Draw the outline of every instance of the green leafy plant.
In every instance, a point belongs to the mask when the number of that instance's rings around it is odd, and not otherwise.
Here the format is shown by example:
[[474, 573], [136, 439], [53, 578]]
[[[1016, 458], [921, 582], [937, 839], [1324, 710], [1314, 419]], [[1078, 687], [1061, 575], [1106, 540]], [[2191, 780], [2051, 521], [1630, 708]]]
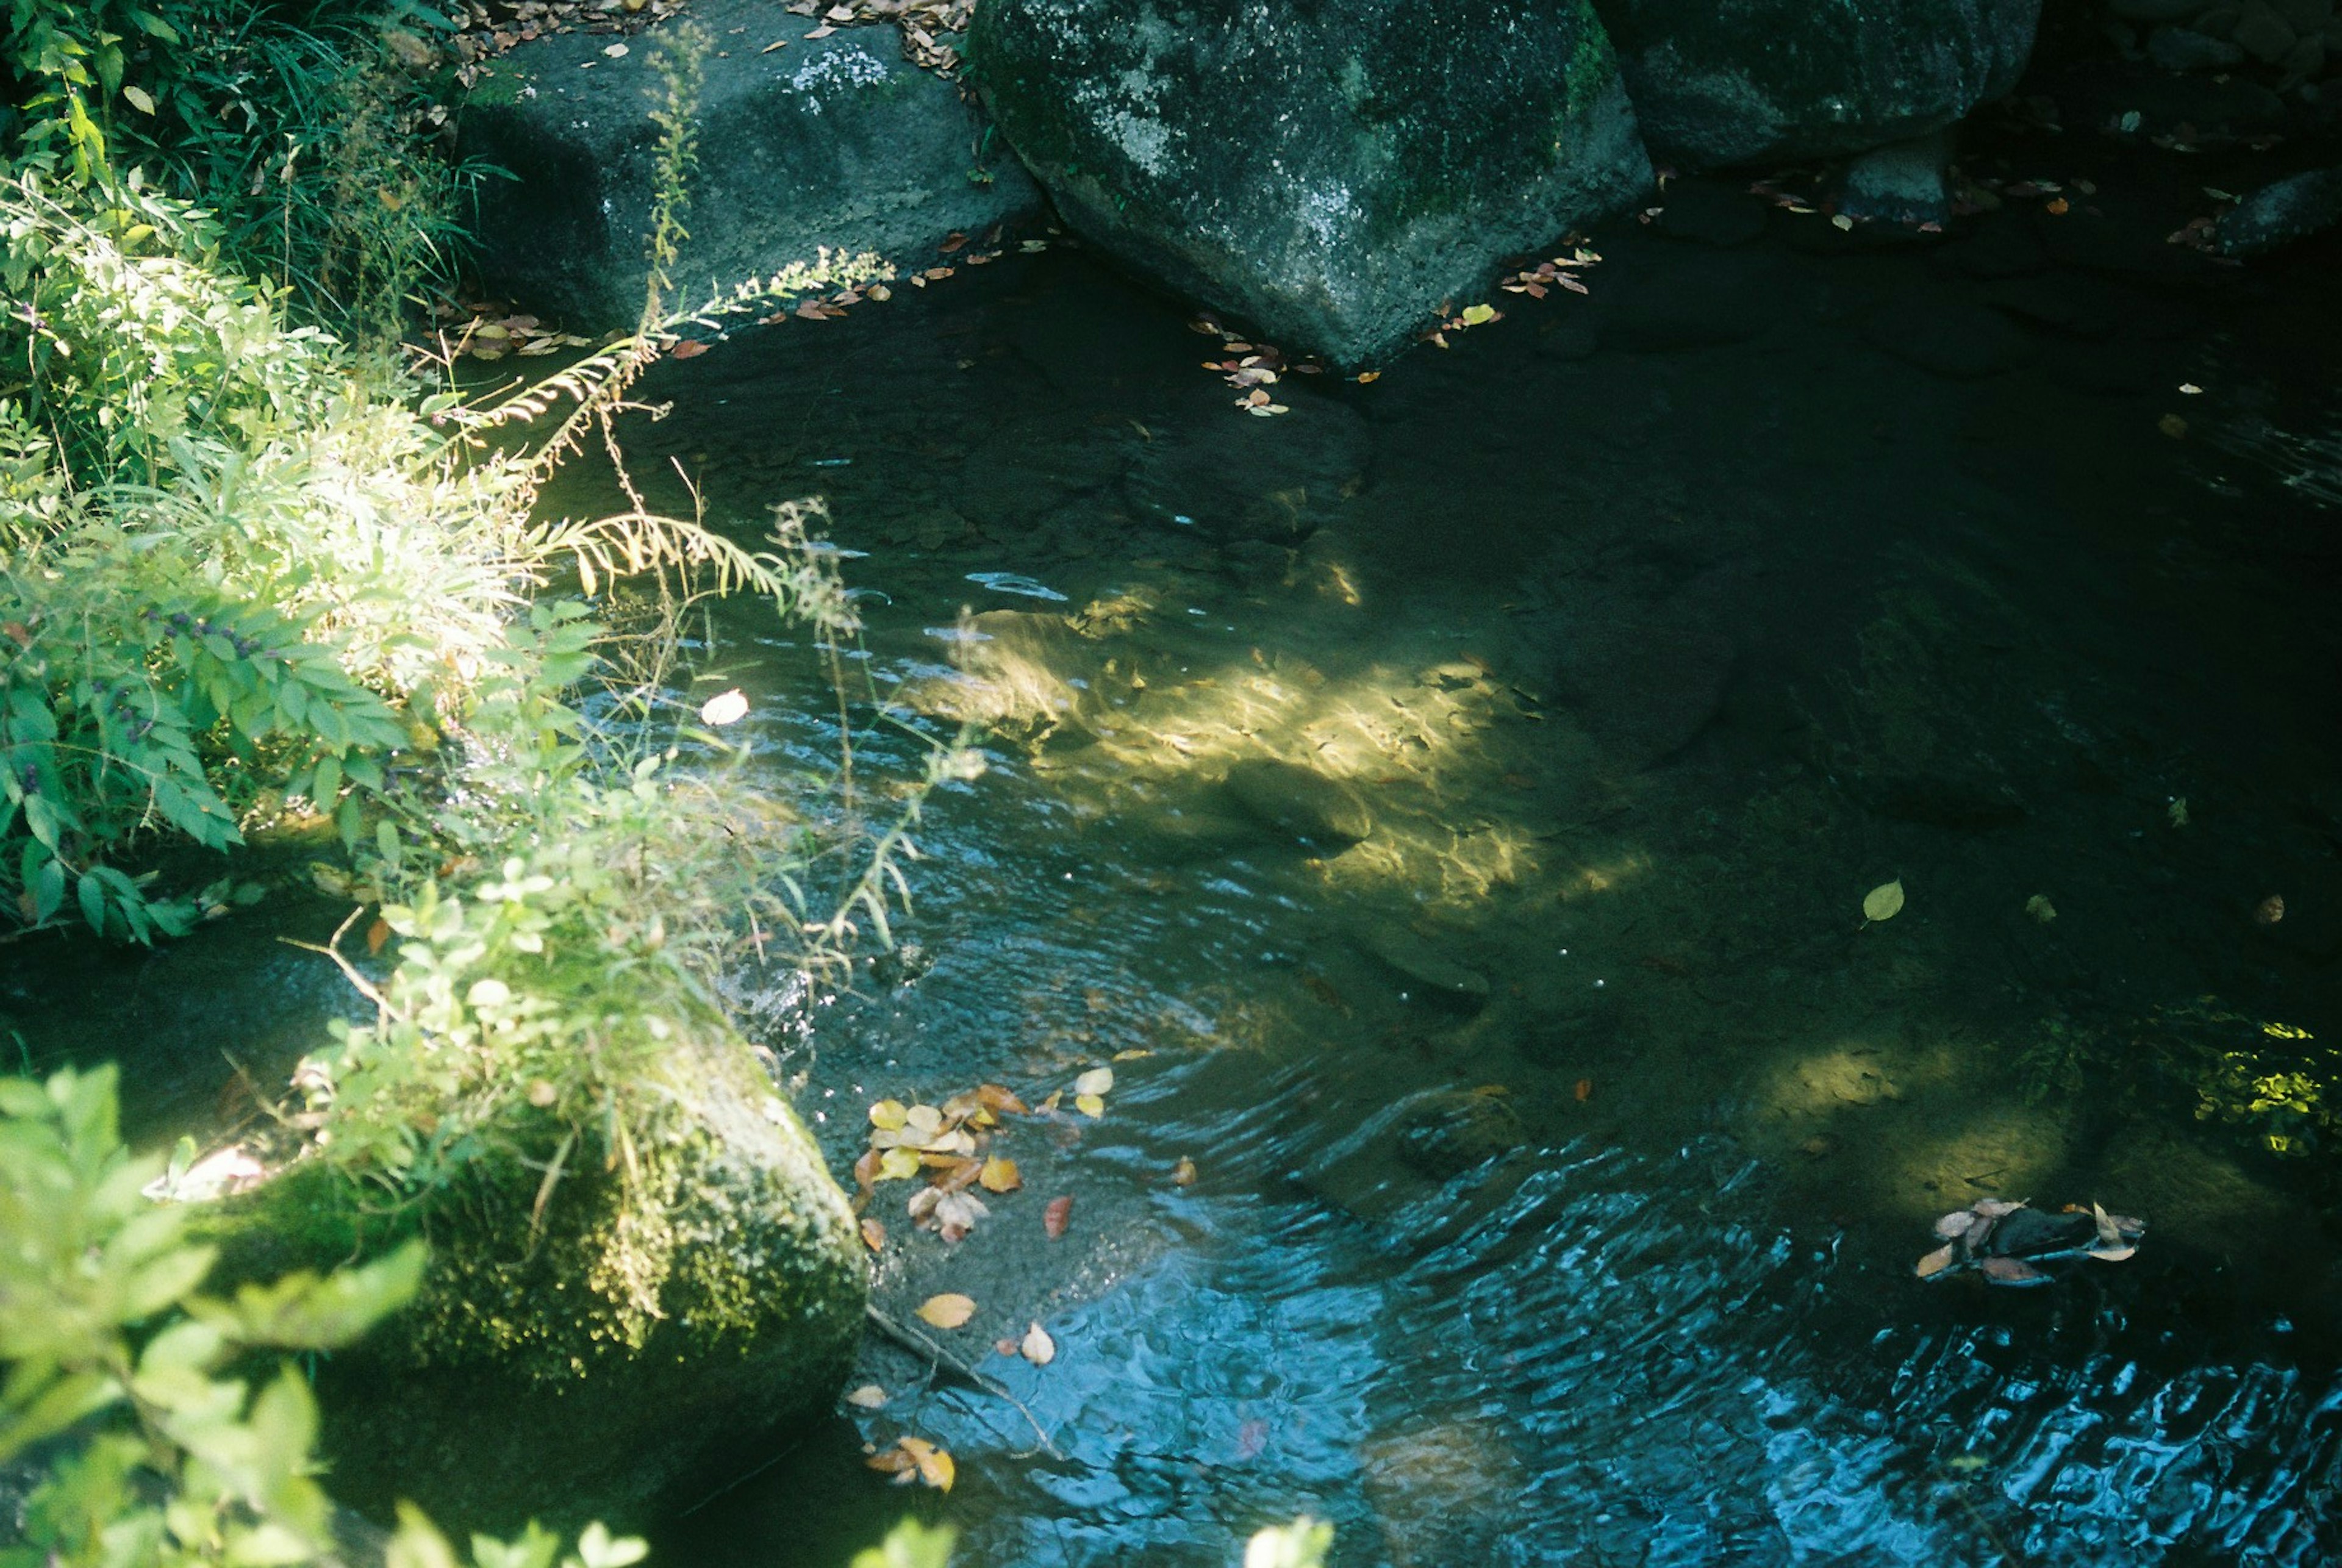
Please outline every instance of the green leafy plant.
[[[0, 1356], [8, 1365], [0, 1391], [0, 1460], [41, 1453], [48, 1473], [25, 1503], [20, 1537], [0, 1551], [0, 1563], [43, 1568], [290, 1568], [339, 1559], [329, 1500], [315, 1478], [316, 1404], [291, 1354], [348, 1345], [412, 1294], [424, 1267], [421, 1245], [412, 1243], [364, 1266], [243, 1284], [225, 1298], [202, 1293], [215, 1253], [189, 1240], [190, 1210], [145, 1195], [165, 1171], [162, 1160], [132, 1157], [117, 1136], [115, 1075], [110, 1067], [47, 1080], [0, 1079]], [[561, 1543], [534, 1526], [512, 1542], [474, 1539], [475, 1568], [553, 1568]], [[386, 1560], [415, 1568], [455, 1568], [457, 1559], [425, 1518], [407, 1508]], [[645, 1549], [593, 1525], [565, 1559], [568, 1568], [627, 1568]]]

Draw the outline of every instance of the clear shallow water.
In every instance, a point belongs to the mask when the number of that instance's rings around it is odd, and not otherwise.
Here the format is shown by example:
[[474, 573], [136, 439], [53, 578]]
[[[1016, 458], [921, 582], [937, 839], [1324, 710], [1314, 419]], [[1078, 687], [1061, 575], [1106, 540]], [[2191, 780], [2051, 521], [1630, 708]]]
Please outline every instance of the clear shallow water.
[[[2058, 1043], [2083, 1032], [2155, 1034], [2196, 998], [2322, 1032], [2334, 1002], [2333, 642], [2310, 608], [2334, 573], [2334, 533], [2254, 419], [2324, 428], [2252, 329], [2281, 297], [2042, 265], [2032, 281], [2122, 301], [2109, 331], [2035, 334], [2028, 366], [1980, 382], [1947, 381], [1882, 348], [1873, 316], [1954, 321], [1999, 286], [1948, 255], [1829, 254], [1780, 231], [1743, 251], [1625, 235], [1584, 300], [1534, 306], [1364, 388], [1295, 382], [1283, 421], [1236, 415], [1177, 316], [1063, 255], [1013, 262], [888, 319], [737, 343], [672, 379], [678, 411], [641, 448], [702, 463], [719, 509], [820, 488], [873, 583], [871, 665], [914, 708], [994, 722], [994, 773], [933, 810], [912, 977], [837, 1003], [798, 1058], [843, 1166], [868, 1102], [1006, 1081], [1034, 1097], [1125, 1050], [1107, 1117], [1005, 1134], [1027, 1183], [956, 1248], [908, 1231], [888, 1186], [882, 1300], [966, 1291], [980, 1311], [951, 1341], [1015, 1388], [1063, 1454], [1040, 1454], [1017, 1413], [874, 1346], [865, 1372], [896, 1397], [680, 1522], [667, 1549], [719, 1564], [830, 1562], [899, 1504], [954, 1520], [978, 1563], [1226, 1562], [1256, 1524], [1306, 1507], [1338, 1520], [1347, 1563], [2315, 1563], [2329, 1551], [2337, 1453], [2330, 1244], [2312, 1206], [2158, 1076], [2157, 1050], [2097, 1052], [2079, 1083], [2057, 1078]], [[2140, 1258], [2030, 1295], [1912, 1281], [1933, 1214], [1986, 1193], [2130, 1208], [2155, 1226]], [[1377, 818], [1365, 844], [1322, 857], [1252, 827], [1219, 778], [1256, 756], [1305, 763], [1353, 784]], [[856, 1439], [942, 1441], [962, 1463], [949, 1500], [906, 1497], [858, 1470]], [[985, 1350], [1037, 1320], [1060, 1349], [1045, 1370]], [[1899, 875], [1911, 902], [1893, 924], [1862, 928], [1862, 892]], [[1484, 1006], [1426, 985], [1446, 964], [1486, 980]], [[1036, 1211], [1053, 1193], [1076, 1198], [1066, 1240], [1046, 1242]], [[803, 704], [795, 675], [741, 664], [782, 709]], [[2157, 420], [2181, 406], [2196, 426], [2238, 439], [2175, 441]], [[2289, 923], [2256, 927], [2251, 907], [2284, 884]]]
[[[993, 772], [932, 802], [906, 950], [775, 1044], [843, 1172], [861, 1145], [866, 1104], [1006, 1082], [1034, 1099], [1123, 1051], [1106, 1117], [1016, 1124], [1001, 1139], [1026, 1182], [956, 1247], [912, 1231], [889, 1184], [879, 1299], [898, 1314], [937, 1290], [980, 1303], [953, 1344], [1015, 1388], [1056, 1443], [1046, 1454], [1018, 1413], [874, 1343], [863, 1373], [895, 1397], [739, 1465], [747, 1479], [661, 1532], [661, 1561], [717, 1568], [836, 1563], [906, 1507], [955, 1522], [978, 1563], [1230, 1563], [1251, 1528], [1306, 1508], [1338, 1522], [1345, 1563], [2304, 1563], [2331, 1554], [2337, 1436], [2332, 1238], [2297, 1176], [2190, 1115], [2170, 1043], [2250, 1044], [2178, 1010], [2200, 1003], [2332, 1035], [2342, 926], [2332, 594], [2342, 536], [2300, 478], [2338, 327], [2305, 275], [2194, 276], [2033, 260], [2013, 279], [1974, 251], [1867, 253], [1779, 217], [1762, 242], [1725, 250], [1628, 229], [1590, 282], [1358, 386], [1290, 382], [1285, 419], [1238, 415], [1179, 315], [1066, 253], [1014, 259], [839, 321], [751, 335], [655, 379], [676, 412], [632, 433], [646, 478], [679, 459], [726, 519], [825, 493], [870, 615], [867, 667], [908, 709], [991, 721]], [[234, 978], [261, 931], [90, 972], [105, 1004], [79, 1040], [42, 1034], [17, 979], [30, 1053], [159, 1051], [191, 1105], [222, 1042], [333, 1004], [280, 971]], [[2105, 1203], [2152, 1224], [2139, 1257], [2028, 1294], [1913, 1281], [1934, 1214], [1987, 1195]], [[743, 685], [774, 766], [821, 763], [836, 741], [806, 654], [746, 609], [724, 621], [708, 691]], [[1258, 828], [1220, 781], [1236, 761], [1300, 762], [1349, 783], [1376, 819], [1359, 846], [1322, 855]], [[2027, 364], [1984, 381], [1948, 381], [1910, 363], [1911, 342], [1969, 326], [2015, 284], [2112, 311], [2022, 329]], [[903, 1431], [946, 1443], [961, 1467], [948, 1499], [890, 1489], [860, 1459]], [[1037, 1320], [1059, 1347], [1046, 1369], [985, 1351]], [[1863, 927], [1862, 894], [1900, 877], [1910, 902], [1890, 924]], [[1045, 1238], [1040, 1206], [1074, 1196], [1066, 1238]], [[2098, 1041], [2078, 1082], [2057, 1071], [2071, 1039]], [[1458, 969], [1486, 983], [1485, 1002], [1442, 993]]]

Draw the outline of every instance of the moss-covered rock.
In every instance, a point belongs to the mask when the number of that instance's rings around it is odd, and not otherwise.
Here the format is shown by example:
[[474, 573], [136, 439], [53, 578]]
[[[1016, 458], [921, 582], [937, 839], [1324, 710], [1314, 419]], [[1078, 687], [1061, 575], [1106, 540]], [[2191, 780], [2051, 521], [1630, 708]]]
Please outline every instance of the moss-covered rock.
[[1593, 0], [1618, 49], [1629, 95], [1653, 156], [1687, 167], [1850, 155], [1948, 127], [1978, 105], [2011, 92], [2031, 55], [2041, 0]]
[[[562, 1150], [567, 1129], [547, 1124], [529, 1150], [484, 1155], [455, 1184], [416, 1203], [390, 1203], [321, 1161], [307, 1162], [224, 1212], [217, 1223], [231, 1273], [256, 1278], [363, 1257], [418, 1232], [431, 1243], [431, 1265], [415, 1301], [360, 1346], [321, 1368], [324, 1439], [336, 1499], [377, 1516], [409, 1497], [450, 1527], [509, 1530], [524, 1521], [640, 1523], [648, 1504], [751, 1469], [775, 1433], [826, 1407], [849, 1368], [863, 1320], [867, 1274], [853, 1219], [811, 1136], [735, 1036], [671, 1052], [642, 1084], [627, 1134], [591, 1128]], [[539, 1203], [556, 1155], [562, 1172]]]
[[[764, 0], [695, 0], [687, 14], [712, 42], [695, 120], [699, 155], [686, 221], [690, 235], [673, 274], [682, 305], [815, 256], [821, 246], [923, 267], [954, 230], [976, 235], [1038, 204], [1038, 193], [949, 82], [905, 62], [893, 28], [849, 27], [816, 38], [819, 19], [791, 15]], [[474, 226], [481, 274], [493, 285], [585, 330], [632, 326], [640, 312], [647, 270], [646, 242], [656, 180], [653, 111], [664, 98], [655, 56], [668, 28], [664, 24], [631, 39], [626, 55], [610, 58], [606, 35], [559, 32], [517, 46], [486, 65], [461, 110], [461, 152], [515, 175], [482, 183]]]
[[1490, 0], [1436, 15], [1396, 0], [1323, 0], [1263, 6], [1253, 0], [984, 0], [968, 35], [969, 71], [1004, 134], [1076, 226], [1133, 269], [1176, 291], [1246, 320], [1286, 349], [1358, 365], [1393, 354], [1442, 306], [1480, 298], [1496, 264], [1627, 204], [1650, 176], [1609, 43], [1585, 0]]

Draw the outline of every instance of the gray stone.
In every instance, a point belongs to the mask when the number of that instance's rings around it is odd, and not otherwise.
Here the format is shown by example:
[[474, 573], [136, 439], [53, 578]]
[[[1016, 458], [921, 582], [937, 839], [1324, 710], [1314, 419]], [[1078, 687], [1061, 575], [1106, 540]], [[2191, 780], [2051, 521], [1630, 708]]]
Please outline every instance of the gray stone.
[[2168, 26], [2157, 28], [2148, 41], [2147, 55], [2154, 64], [2165, 69], [2178, 72], [2227, 68], [2241, 63], [2246, 57], [2245, 51], [2235, 43], [2186, 28]]
[[[750, 0], [699, 0], [690, 14], [726, 54], [709, 54], [696, 118], [699, 155], [685, 220], [691, 235], [673, 274], [681, 305], [815, 256], [822, 247], [924, 266], [951, 232], [978, 234], [1036, 205], [1039, 194], [1012, 157], [979, 157], [984, 127], [954, 85], [903, 61], [893, 29], [856, 26], [812, 41], [813, 22]], [[643, 303], [659, 87], [653, 64], [664, 26], [633, 37], [625, 57], [606, 58], [605, 35], [562, 32], [518, 46], [493, 61], [462, 107], [460, 151], [517, 176], [483, 185], [475, 225], [481, 273], [490, 285], [587, 331], [633, 325]], [[764, 55], [757, 46], [778, 38], [789, 46]]]
[[2227, 255], [2243, 256], [2261, 254], [2334, 226], [2342, 220], [2342, 166], [2300, 174], [2255, 190], [2220, 220], [2217, 233], [2220, 249]]
[[2245, 0], [2233, 36], [2235, 43], [2249, 55], [2265, 63], [2275, 64], [2284, 59], [2296, 45], [2296, 35], [2292, 26], [2265, 0]]
[[1347, 785], [1313, 770], [1280, 761], [1256, 759], [1238, 763], [1229, 770], [1226, 782], [1230, 796], [1245, 813], [1271, 829], [1315, 846], [1340, 849], [1367, 838], [1373, 831], [1373, 817], [1366, 805]]
[[1005, 135], [1076, 228], [1134, 271], [1248, 324], [1289, 354], [1317, 354], [1346, 366], [1372, 363], [1402, 349], [1444, 305], [1478, 299], [1502, 257], [1533, 250], [1626, 204], [1649, 185], [1649, 170], [1608, 42], [1584, 0], [1489, 0], [1436, 20], [1400, 0], [1322, 0], [1305, 6], [1236, 0], [986, 0], [968, 36], [970, 73]]
[[1946, 223], [1951, 215], [1947, 175], [1952, 153], [1949, 130], [1937, 130], [1877, 147], [1856, 156], [1840, 175], [1837, 205], [1839, 212], [1857, 220], [1912, 225]]
[[1615, 42], [1643, 134], [1656, 158], [1694, 167], [1843, 155], [1950, 126], [1974, 107], [2012, 91], [2030, 55], [2041, 0], [1862, 0], [1861, 4], [1815, 5], [1812, 0], [1596, 0]]

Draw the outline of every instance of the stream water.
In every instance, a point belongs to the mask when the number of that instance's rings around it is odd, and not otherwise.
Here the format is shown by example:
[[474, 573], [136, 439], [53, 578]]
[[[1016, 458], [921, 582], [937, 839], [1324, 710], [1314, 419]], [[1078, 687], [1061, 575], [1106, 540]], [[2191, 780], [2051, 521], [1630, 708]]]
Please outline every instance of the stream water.
[[[1617, 225], [1585, 298], [1500, 296], [1507, 319], [1412, 355], [1373, 385], [1286, 376], [1277, 418], [1239, 414], [1182, 315], [1065, 247], [1004, 259], [836, 320], [755, 332], [651, 381], [674, 414], [630, 432], [638, 468], [656, 481], [672, 456], [746, 537], [772, 502], [823, 494], [867, 616], [866, 667], [907, 712], [987, 722], [990, 772], [930, 801], [902, 948], [772, 1044], [843, 1174], [881, 1096], [933, 1101], [993, 1081], [1036, 1100], [1111, 1061], [1105, 1115], [1013, 1121], [999, 1141], [1025, 1181], [956, 1245], [914, 1230], [888, 1183], [877, 1298], [899, 1315], [937, 1291], [978, 1303], [952, 1344], [1009, 1385], [1040, 1424], [875, 1341], [859, 1376], [887, 1393], [778, 1453], [743, 1452], [741, 1482], [661, 1531], [656, 1560], [685, 1568], [830, 1568], [908, 1509], [957, 1524], [969, 1564], [1230, 1563], [1250, 1530], [1306, 1510], [1336, 1522], [1343, 1564], [2319, 1563], [2334, 1551], [2342, 1443], [2334, 1243], [2298, 1162], [2255, 1150], [2258, 1127], [2197, 1118], [2193, 1082], [2276, 1023], [2328, 1040], [2342, 1027], [2342, 735], [2334, 725], [2342, 514], [2330, 504], [2339, 323], [2310, 267], [2221, 273], [2160, 245], [2166, 192], [2106, 186], [2097, 238], [2013, 208], [1941, 249], [1866, 245], [1717, 186], [1678, 193], [1680, 222]], [[33, 978], [12, 980], [31, 1054], [160, 1053], [153, 1084], [217, 1084], [220, 1046], [335, 1005], [323, 964], [249, 934], [62, 982], [103, 991], [72, 1041], [35, 1026]], [[1937, 1214], [1987, 1196], [2109, 1206], [2150, 1223], [2139, 1255], [2030, 1292], [1912, 1277]], [[770, 619], [727, 608], [700, 696], [741, 685], [756, 744], [782, 770], [835, 754], [820, 668]], [[1374, 817], [1358, 844], [1296, 844], [1223, 782], [1257, 758], [1343, 780]], [[890, 1488], [862, 1450], [911, 1432], [957, 1456], [949, 1496]], [[1057, 1347], [1046, 1368], [991, 1350], [1036, 1322]], [[880, 731], [863, 753], [873, 777], [916, 751]], [[1899, 879], [1902, 912], [1867, 924], [1865, 893]], [[1041, 1222], [1054, 1195], [1074, 1199], [1062, 1240]]]

